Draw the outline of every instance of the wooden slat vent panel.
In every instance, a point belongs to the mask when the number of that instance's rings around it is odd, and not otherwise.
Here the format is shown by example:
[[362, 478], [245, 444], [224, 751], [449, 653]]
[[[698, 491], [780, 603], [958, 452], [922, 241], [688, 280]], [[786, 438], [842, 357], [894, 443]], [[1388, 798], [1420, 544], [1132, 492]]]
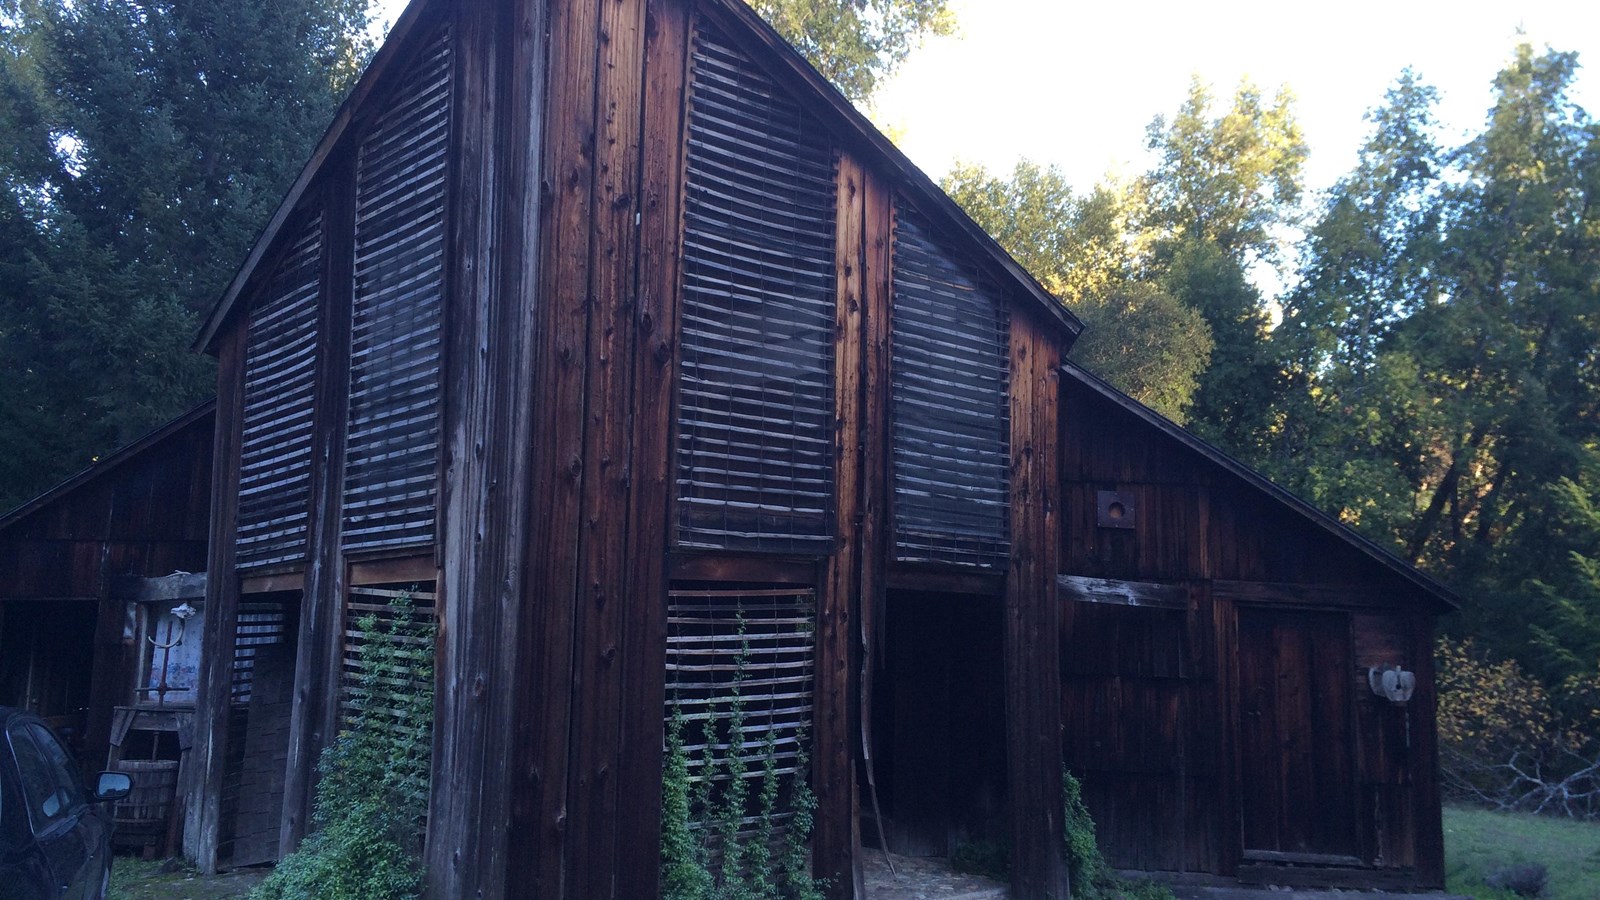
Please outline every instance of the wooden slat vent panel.
[[361, 146], [358, 167], [349, 423], [344, 491], [344, 548], [352, 550], [426, 546], [433, 543], [439, 427], [441, 337], [447, 156], [450, 128], [450, 48], [447, 31], [441, 30], [428, 43], [399, 84]]
[[1001, 566], [1009, 553], [1009, 319], [997, 287], [935, 234], [913, 207], [897, 203], [894, 239], [892, 342], [893, 489], [895, 550], [897, 559], [990, 567]]
[[777, 552], [826, 552], [832, 527], [833, 471], [836, 161], [829, 136], [818, 123], [710, 25], [702, 21], [695, 36], [690, 110], [677, 460], [678, 542], [685, 546]]
[[[685, 751], [691, 782], [699, 783], [709, 778], [714, 785], [730, 782], [727, 760], [732, 749], [727, 730], [736, 684], [744, 715], [743, 739], [738, 750], [746, 778], [759, 781], [765, 768], [767, 736], [771, 733], [777, 770], [780, 777], [780, 797], [789, 797], [797, 766], [812, 731], [816, 604], [816, 592], [811, 588], [759, 585], [721, 586], [705, 589], [679, 585], [669, 592], [668, 641], [666, 675], [666, 719], [670, 727], [675, 709], [683, 715]], [[792, 809], [782, 808], [776, 818], [780, 833], [792, 816]], [[753, 807], [745, 825], [753, 834], [757, 818]]]
[[302, 560], [306, 548], [316, 376], [318, 306], [322, 268], [320, 212], [303, 215], [298, 226], [286, 231], [288, 243], [251, 311], [248, 328], [238, 522], [238, 565], [242, 570]]
[[[394, 639], [402, 648], [400, 652], [419, 666], [407, 676], [387, 679], [384, 684], [392, 691], [434, 691], [434, 678], [424, 673], [423, 665], [431, 672], [433, 651], [428, 638], [418, 632], [432, 633], [437, 613], [435, 583], [360, 586], [349, 589], [343, 622], [343, 642], [340, 691], [341, 715], [347, 715], [351, 710], [352, 695], [356, 685], [365, 673], [360, 653], [368, 638], [361, 625], [367, 615], [375, 616], [381, 628], [395, 628]], [[409, 604], [411, 611], [405, 619], [396, 623], [404, 607], [396, 605], [403, 597]]]

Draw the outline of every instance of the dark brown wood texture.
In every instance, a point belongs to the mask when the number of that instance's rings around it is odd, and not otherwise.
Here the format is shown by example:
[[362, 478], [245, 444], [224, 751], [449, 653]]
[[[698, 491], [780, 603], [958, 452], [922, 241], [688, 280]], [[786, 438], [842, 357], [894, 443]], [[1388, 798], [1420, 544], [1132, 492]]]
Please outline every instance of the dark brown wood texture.
[[[238, 503], [239, 457], [242, 439], [243, 398], [246, 325], [237, 319], [220, 338], [218, 358], [218, 391], [213, 458], [215, 462], [209, 521], [212, 537], [208, 551], [206, 608], [202, 646], [216, 648], [233, 646], [237, 622], [239, 595], [235, 566], [237, 545], [234, 530]], [[231, 691], [231, 654], [213, 652], [203, 654], [196, 692], [195, 742], [185, 784], [179, 788], [187, 801], [184, 854], [204, 872], [215, 872], [221, 819], [220, 798], [228, 740], [227, 728]]]
[[1062, 353], [1058, 338], [1028, 315], [1013, 316], [1009, 344], [1010, 392], [1009, 529], [1012, 547], [1006, 581], [1005, 626], [1006, 708], [1013, 849], [1012, 889], [1015, 896], [1033, 898], [1068, 898], [1070, 891], [1062, 858], [1060, 618], [1054, 575], [1058, 572], [1062, 522], [1059, 513], [1059, 369]]
[[345, 431], [349, 381], [343, 374], [348, 370], [353, 292], [354, 193], [344, 187], [354, 183], [354, 158], [346, 154], [331, 165], [325, 196], [322, 281], [317, 361], [316, 408], [308, 502], [308, 546], [301, 588], [303, 594], [294, 678], [298, 699], [291, 711], [279, 848], [285, 854], [297, 848], [310, 825], [316, 760], [336, 732], [335, 676], [339, 643], [336, 637], [345, 573], [340, 539]]
[[836, 207], [833, 364], [834, 428], [831, 464], [837, 481], [836, 518], [829, 529], [836, 535], [832, 557], [825, 563], [826, 593], [819, 616], [816, 661], [818, 702], [813, 745], [812, 785], [819, 802], [813, 839], [816, 876], [827, 880], [835, 897], [855, 894], [859, 871], [854, 850], [859, 846], [856, 780], [857, 735], [856, 698], [856, 620], [862, 553], [856, 524], [863, 515], [862, 404], [863, 329], [867, 313], [864, 295], [866, 173], [855, 159], [844, 156], [837, 164]]
[[540, 137], [545, 8], [542, 3], [452, 4], [450, 27], [457, 46], [452, 77], [452, 138], [447, 193], [453, 200], [446, 226], [445, 395], [438, 598], [436, 719], [427, 854], [429, 894], [433, 896], [506, 896], [511, 862], [508, 828], [516, 779], [508, 762], [513, 758], [520, 630], [525, 616], [527, 528], [532, 515], [532, 418], [539, 402], [534, 387]]
[[891, 392], [894, 555], [900, 560], [999, 568], [1009, 552], [1009, 429], [1007, 417], [1009, 378], [1007, 341], [1009, 309], [1002, 290], [969, 259], [969, 249], [934, 232], [923, 214], [904, 202], [896, 208], [894, 233]]
[[[1368, 554], [1119, 405], [1069, 371], [1063, 380], [1062, 515], [1062, 655], [1065, 762], [1080, 777], [1108, 859], [1119, 867], [1229, 875], [1292, 863], [1286, 856], [1359, 870], [1391, 869], [1412, 886], [1431, 886], [1441, 853], [1427, 848], [1422, 828], [1439, 817], [1431, 751], [1404, 735], [1433, 734], [1433, 718], [1417, 701], [1400, 708], [1374, 697], [1365, 685], [1370, 665], [1420, 666], [1416, 631], [1427, 631], [1438, 601]], [[1097, 494], [1112, 490], [1131, 500], [1134, 528], [1107, 528], [1097, 522]], [[1314, 636], [1298, 643], [1261, 623], [1260, 616], [1294, 614]], [[1253, 691], [1281, 686], [1284, 702], [1263, 707]], [[1338, 809], [1308, 812], [1312, 800]], [[1323, 706], [1344, 708], [1343, 719]]]

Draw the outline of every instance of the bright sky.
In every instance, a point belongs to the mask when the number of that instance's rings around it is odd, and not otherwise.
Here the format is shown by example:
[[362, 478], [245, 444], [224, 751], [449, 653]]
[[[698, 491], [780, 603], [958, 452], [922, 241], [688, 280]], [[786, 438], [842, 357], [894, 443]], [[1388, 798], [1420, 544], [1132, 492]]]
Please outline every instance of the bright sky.
[[[1340, 3], [1267, 0], [953, 0], [962, 34], [930, 42], [881, 90], [873, 119], [897, 130], [902, 149], [936, 180], [958, 159], [1006, 172], [1022, 156], [1061, 166], [1076, 189], [1087, 189], [1109, 170], [1135, 174], [1144, 169], [1144, 128], [1156, 114], [1172, 114], [1184, 97], [1191, 74], [1198, 74], [1224, 100], [1246, 73], [1269, 95], [1282, 83], [1295, 92], [1297, 113], [1311, 150], [1307, 175], [1311, 187], [1326, 187], [1351, 166], [1366, 130], [1361, 115], [1379, 101], [1402, 67], [1410, 64], [1443, 93], [1440, 117], [1449, 143], [1480, 128], [1489, 104], [1492, 78], [1511, 54], [1520, 27], [1535, 46], [1578, 51], [1581, 60], [1600, 71], [1600, 2], [1593, 0], [1518, 0], [1491, 4], [1475, 0], [1344, 0]], [[1589, 110], [1600, 112], [1600, 72], [1583, 70], [1574, 97]], [[397, 14], [405, 0], [378, 0], [387, 20]]]

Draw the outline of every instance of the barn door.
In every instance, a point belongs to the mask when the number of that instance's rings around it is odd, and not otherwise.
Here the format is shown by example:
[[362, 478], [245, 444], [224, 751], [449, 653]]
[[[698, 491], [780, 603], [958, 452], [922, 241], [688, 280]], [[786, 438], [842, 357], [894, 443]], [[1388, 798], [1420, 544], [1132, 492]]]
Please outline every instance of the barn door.
[[1244, 860], [1257, 863], [1356, 864], [1358, 851], [1351, 715], [1352, 660], [1348, 616], [1334, 613], [1242, 609], [1239, 614], [1239, 708], [1240, 796]]

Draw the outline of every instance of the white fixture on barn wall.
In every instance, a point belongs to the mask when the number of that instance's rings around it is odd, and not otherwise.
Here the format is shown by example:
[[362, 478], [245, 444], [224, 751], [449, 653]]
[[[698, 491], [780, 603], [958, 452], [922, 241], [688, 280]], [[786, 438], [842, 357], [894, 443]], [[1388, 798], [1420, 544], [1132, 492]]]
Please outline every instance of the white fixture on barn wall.
[[1369, 685], [1375, 695], [1382, 697], [1394, 703], [1405, 703], [1410, 700], [1415, 690], [1416, 679], [1415, 674], [1397, 665], [1391, 668], [1377, 667], [1370, 668], [1368, 674]]

